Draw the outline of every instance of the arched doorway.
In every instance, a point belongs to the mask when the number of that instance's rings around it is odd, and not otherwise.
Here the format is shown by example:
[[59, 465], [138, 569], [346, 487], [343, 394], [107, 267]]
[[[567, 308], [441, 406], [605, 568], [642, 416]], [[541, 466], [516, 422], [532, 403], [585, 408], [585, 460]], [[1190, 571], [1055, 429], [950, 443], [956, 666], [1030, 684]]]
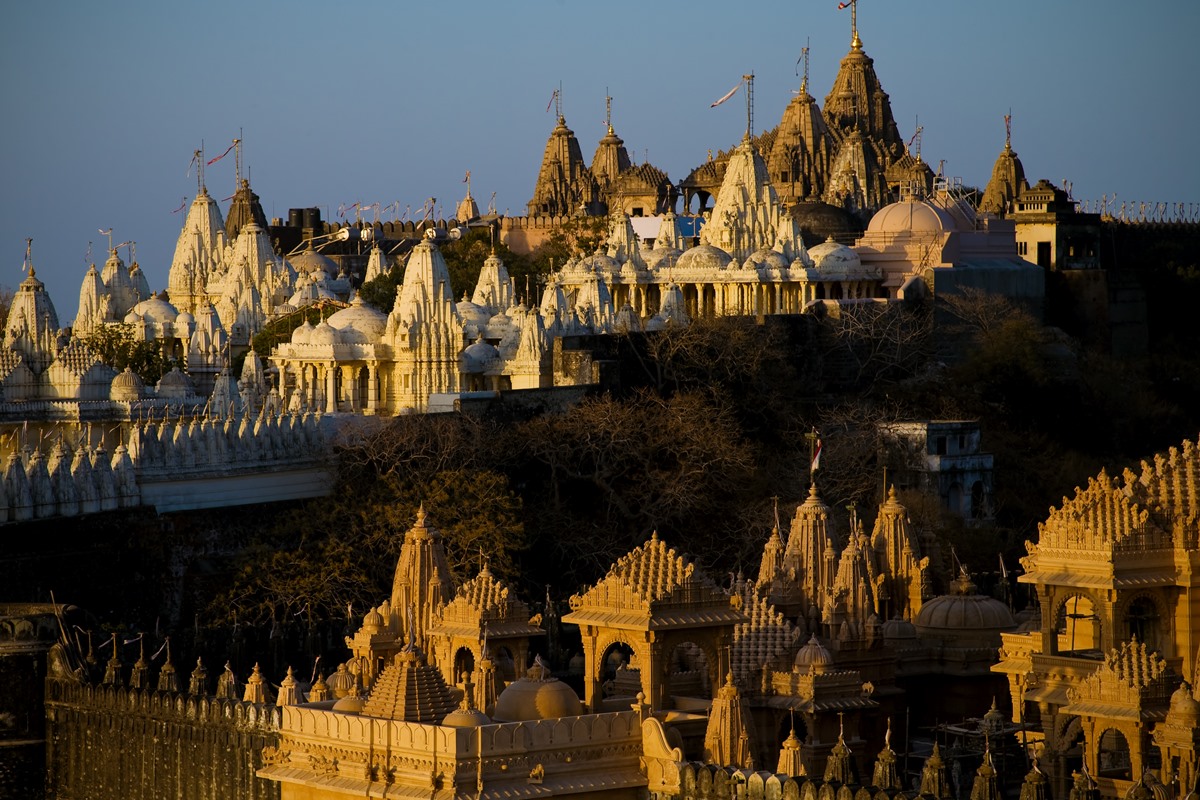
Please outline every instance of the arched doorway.
[[461, 647], [455, 652], [454, 661], [454, 678], [456, 682], [462, 679], [464, 673], [471, 675], [474, 673], [475, 660], [473, 652], [468, 647]]
[[600, 699], [603, 701], [618, 698], [627, 707], [642, 689], [642, 682], [640, 665], [634, 665], [634, 650], [624, 642], [617, 641], [611, 644], [601, 654], [599, 665]]
[[1136, 637], [1138, 641], [1145, 643], [1150, 649], [1157, 649], [1159, 644], [1159, 616], [1156, 604], [1148, 597], [1140, 597], [1130, 602], [1125, 614], [1126, 640]]
[[1077, 594], [1068, 597], [1059, 607], [1055, 623], [1055, 630], [1058, 641], [1058, 652], [1062, 654], [1072, 653], [1076, 655], [1101, 657], [1101, 625], [1093, 601], [1085, 595]]
[[1103, 777], [1131, 780], [1131, 759], [1128, 742], [1124, 734], [1115, 729], [1108, 729], [1101, 734], [1097, 752], [1098, 776]]

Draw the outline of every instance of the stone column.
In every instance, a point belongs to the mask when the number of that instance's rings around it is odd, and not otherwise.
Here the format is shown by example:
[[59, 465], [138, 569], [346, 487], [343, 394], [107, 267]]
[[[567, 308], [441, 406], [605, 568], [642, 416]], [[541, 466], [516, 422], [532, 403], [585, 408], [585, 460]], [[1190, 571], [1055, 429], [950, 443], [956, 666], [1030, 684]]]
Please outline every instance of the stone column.
[[368, 373], [367, 396], [367, 402], [366, 413], [370, 414], [374, 414], [378, 412], [379, 397], [379, 391], [377, 369], [377, 362], [371, 360], [367, 365]]

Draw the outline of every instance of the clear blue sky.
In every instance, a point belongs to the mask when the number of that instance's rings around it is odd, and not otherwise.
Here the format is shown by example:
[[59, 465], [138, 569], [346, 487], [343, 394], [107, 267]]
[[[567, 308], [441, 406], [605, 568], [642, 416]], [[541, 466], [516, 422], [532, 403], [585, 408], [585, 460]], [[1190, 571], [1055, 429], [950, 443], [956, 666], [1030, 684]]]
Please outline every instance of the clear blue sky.
[[[99, 228], [114, 227], [115, 241], [133, 239], [153, 290], [163, 289], [183, 214], [171, 214], [197, 187], [184, 173], [202, 139], [212, 157], [243, 129], [247, 167], [268, 216], [285, 216], [289, 207], [377, 202], [417, 206], [433, 195], [450, 214], [468, 168], [481, 206], [494, 191], [499, 212], [523, 213], [553, 119], [544, 108], [561, 80], [565, 114], [589, 161], [603, 130], [605, 88], [614, 96], [614, 125], [639, 163], [647, 157], [678, 182], [712, 150], [736, 143], [744, 126], [744, 104], [708, 108], [746, 72], [756, 72], [756, 129], [774, 126], [799, 82], [795, 63], [806, 40], [811, 40], [810, 90], [822, 103], [849, 42], [849, 14], [831, 0], [731, 4], [727, 2], [380, 2], [55, 2], [11, 4], [0, 29], [0, 84], [6, 121], [0, 128], [0, 284], [19, 284], [25, 237], [34, 237], [34, 260], [66, 326], [74, 318], [89, 240], [98, 264], [106, 257]], [[1003, 144], [1003, 113], [1012, 108], [1015, 146], [1031, 179], [1072, 180], [1076, 197], [1200, 203], [1200, 153], [1197, 149], [1200, 4], [1193, 0], [1013, 0], [860, 0], [859, 28], [906, 139], [920, 117], [925, 159], [972, 184], [983, 185]], [[234, 165], [230, 157], [209, 169], [207, 185], [218, 200], [232, 194]]]

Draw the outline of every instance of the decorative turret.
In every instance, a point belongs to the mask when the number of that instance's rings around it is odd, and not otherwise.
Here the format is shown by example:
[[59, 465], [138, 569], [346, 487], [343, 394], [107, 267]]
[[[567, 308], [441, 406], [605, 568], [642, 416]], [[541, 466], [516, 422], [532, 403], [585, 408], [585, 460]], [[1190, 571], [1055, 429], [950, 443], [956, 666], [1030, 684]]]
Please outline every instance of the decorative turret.
[[979, 207], [981, 212], [1004, 216], [1015, 210], [1015, 202], [1018, 195], [1028, 187], [1021, 161], [1011, 146], [1011, 115], [1005, 115], [1006, 137], [1005, 145], [994, 165], [992, 174], [984, 191]]
[[[982, 762], [976, 772], [973, 785], [969, 796], [971, 800], [1001, 800], [1002, 796], [1000, 789], [997, 773], [991, 756], [989, 739], [985, 739], [985, 750]], [[1025, 791], [1023, 786], [1022, 795], [1024, 797]]]
[[600, 214], [599, 191], [595, 178], [583, 161], [579, 143], [574, 134], [566, 125], [564, 117], [560, 114], [557, 118], [557, 124], [547, 142], [533, 197], [528, 204], [528, 216], [569, 216], [582, 211], [586, 214]]
[[[145, 650], [144, 635], [139, 637], [139, 656], [132, 668], [129, 681], [129, 688], [137, 690], [148, 690], [150, 687], [149, 676], [149, 663], [146, 659]], [[77, 454], [83, 450], [81, 449]]]
[[844, 732], [843, 715], [839, 711], [839, 732], [837, 741], [831, 750], [827, 760], [823, 780], [827, 783], [834, 783], [840, 786], [852, 785], [856, 783], [852, 752], [845, 741]]
[[225, 236], [228, 241], [235, 241], [246, 225], [253, 222], [265, 230], [269, 225], [258, 195], [252, 191], [249, 180], [245, 178], [239, 178], [237, 188], [233, 196], [225, 224]]
[[776, 773], [795, 778], [803, 777], [808, 774], [802, 759], [802, 743], [797, 737], [793, 724], [787, 737], [782, 744]]
[[1025, 778], [1020, 791], [1019, 800], [1051, 800], [1047, 777], [1041, 770], [1035, 757], [1030, 770]]
[[78, 310], [73, 326], [73, 333], [77, 336], [86, 336], [92, 333], [102, 324], [113, 319], [110, 310], [110, 299], [106, 288], [95, 265], [91, 264], [85, 275], [80, 290]]
[[200, 697], [207, 696], [208, 692], [207, 682], [208, 678], [208, 673], [202, 662], [198, 656], [196, 666], [190, 676], [188, 693], [193, 696]]
[[871, 785], [876, 791], [895, 792], [904, 788], [896, 768], [896, 753], [890, 748], [891, 722], [889, 717], [882, 750], [878, 753], [873, 772]]
[[720, 248], [740, 263], [758, 249], [769, 249], [774, 242], [781, 212], [776, 192], [769, 178], [766, 164], [749, 138], [740, 143], [730, 157], [721, 187], [708, 224], [701, 230], [700, 243]]
[[35, 374], [41, 374], [53, 359], [56, 353], [59, 322], [53, 303], [42, 282], [37, 278], [33, 265], [29, 262], [29, 274], [21, 283], [12, 300], [5, 325], [5, 346], [20, 353], [29, 369]]
[[613, 190], [618, 177], [632, 166], [628, 153], [621, 138], [615, 134], [611, 121], [611, 97], [606, 97], [606, 133], [599, 142], [591, 166], [591, 172], [597, 184], [601, 200], [607, 205], [609, 213], [620, 209], [615, 208]]
[[109, 298], [109, 313], [114, 320], [122, 320], [139, 301], [137, 292], [127, 269], [116, 248], [112, 249], [101, 274], [101, 278]]
[[164, 664], [159, 673], [157, 684], [157, 690], [161, 692], [178, 692], [180, 688], [179, 679], [171, 658], [170, 645], [169, 638], [165, 643], [166, 652]]
[[[405, 535], [395, 572], [390, 604], [392, 608], [404, 614], [400, 638], [412, 638], [417, 647], [425, 649], [430, 624], [437, 611], [455, 596], [440, 532], [427, 523], [427, 515], [422, 505], [414, 524]], [[407, 609], [412, 610], [411, 619], [407, 617]]]
[[946, 775], [946, 765], [940, 754], [939, 746], [935, 740], [930, 756], [926, 760], [922, 768], [921, 780], [919, 794], [925, 797], [935, 798], [939, 800], [949, 800], [952, 796], [952, 790]]
[[514, 290], [512, 280], [502, 260], [497, 256], [494, 247], [482, 266], [472, 298], [472, 303], [487, 310], [492, 315], [510, 308], [513, 304]]
[[836, 145], [816, 101], [808, 92], [807, 65], [808, 47], [803, 51], [806, 66], [804, 79], [798, 92], [785, 109], [767, 160], [768, 172], [782, 202], [789, 205], [801, 200], [816, 200], [823, 193]]
[[725, 682], [713, 702], [709, 717], [704, 743], [704, 760], [719, 767], [732, 767], [742, 769], [753, 769], [750, 736], [752, 728], [749, 712], [733, 682], [732, 673], [728, 673]]
[[168, 277], [168, 289], [172, 303], [179, 311], [196, 314], [199, 305], [207, 300], [206, 289], [210, 274], [219, 271], [227, 239], [221, 213], [216, 203], [202, 185], [189, 210], [177, 242]]
[[247, 680], [243, 697], [243, 701], [258, 704], [265, 704], [270, 702], [270, 691], [268, 686], [261, 673], [259, 665], [256, 663], [251, 674]]

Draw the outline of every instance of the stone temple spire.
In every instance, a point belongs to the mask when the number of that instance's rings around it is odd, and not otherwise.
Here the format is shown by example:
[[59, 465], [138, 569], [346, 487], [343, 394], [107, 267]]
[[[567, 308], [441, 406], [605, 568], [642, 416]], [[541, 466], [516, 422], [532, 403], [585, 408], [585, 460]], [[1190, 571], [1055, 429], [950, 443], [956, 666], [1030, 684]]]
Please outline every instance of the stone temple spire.
[[1003, 216], [1014, 210], [1014, 203], [1019, 193], [1028, 187], [1022, 164], [1017, 154], [1011, 147], [1011, 114], [1005, 114], [1006, 136], [1005, 146], [995, 162], [992, 174], [986, 187], [979, 208], [983, 212]]
[[750, 732], [752, 727], [748, 711], [733, 680], [732, 673], [728, 673], [724, 684], [713, 701], [704, 742], [704, 757], [707, 762], [720, 767], [753, 768], [750, 743]]
[[582, 208], [585, 213], [593, 214], [599, 212], [598, 199], [599, 193], [595, 178], [583, 160], [579, 143], [574, 134], [567, 126], [561, 114], [547, 142], [533, 197], [528, 204], [528, 216], [566, 216], [575, 214]]
[[[426, 636], [435, 613], [453, 598], [454, 593], [441, 535], [437, 529], [427, 524], [427, 515], [422, 505], [413, 527], [406, 533], [395, 571], [390, 607], [404, 615], [401, 638], [414, 641], [417, 646], [425, 649]], [[411, 621], [405, 610], [412, 608]]]
[[701, 229], [700, 244], [714, 246], [723, 250], [740, 263], [757, 250], [768, 249], [773, 246], [781, 212], [777, 195], [768, 175], [766, 163], [749, 139], [745, 139], [735, 149], [729, 160], [723, 181], [708, 224]]

